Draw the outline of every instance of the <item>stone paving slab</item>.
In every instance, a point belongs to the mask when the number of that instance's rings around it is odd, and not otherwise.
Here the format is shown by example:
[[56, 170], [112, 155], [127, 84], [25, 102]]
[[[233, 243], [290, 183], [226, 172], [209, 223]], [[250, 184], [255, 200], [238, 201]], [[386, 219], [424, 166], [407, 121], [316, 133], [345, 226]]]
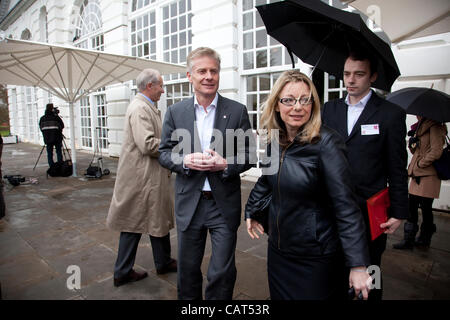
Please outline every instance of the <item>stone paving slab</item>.
[[[82, 174], [92, 159], [92, 153], [78, 151], [78, 177], [58, 178], [47, 178], [45, 172], [47, 168], [45, 153], [41, 158], [34, 172], [33, 167], [41, 147], [25, 143], [5, 145], [2, 157], [3, 174], [21, 174], [28, 178], [33, 177], [38, 179], [40, 183], [12, 187], [7, 184], [4, 191], [7, 209], [7, 216], [0, 221], [0, 277], [3, 299], [33, 300], [48, 299], [90, 300], [94, 299], [119, 300], [176, 299], [176, 274], [156, 275], [149, 237], [143, 234], [138, 248], [135, 267], [140, 271], [147, 271], [149, 276], [144, 280], [117, 288], [113, 286], [113, 268], [117, 253], [119, 232], [107, 229], [105, 223], [114, 186], [117, 163], [117, 159], [103, 156], [105, 167], [111, 170], [111, 174], [100, 179], [85, 179]], [[432, 247], [426, 250], [400, 251], [392, 249], [392, 244], [402, 239], [403, 226], [393, 235], [389, 236], [382, 264], [384, 284], [384, 299], [389, 300], [403, 299], [408, 300], [450, 299], [450, 214], [435, 212], [435, 221], [438, 226], [438, 231], [433, 238]], [[243, 219], [237, 235], [236, 264], [238, 273], [233, 299], [242, 300], [264, 300], [269, 298], [266, 269], [267, 235], [263, 235], [259, 240], [252, 240], [247, 234]], [[81, 289], [69, 290], [66, 285], [68, 277], [67, 268], [71, 265], [78, 265], [81, 271]], [[207, 282], [206, 273], [211, 253], [210, 239], [208, 234], [202, 267], [204, 288]], [[242, 200], [243, 208], [255, 180], [242, 182]], [[177, 236], [175, 228], [171, 233], [172, 257], [177, 257]]]

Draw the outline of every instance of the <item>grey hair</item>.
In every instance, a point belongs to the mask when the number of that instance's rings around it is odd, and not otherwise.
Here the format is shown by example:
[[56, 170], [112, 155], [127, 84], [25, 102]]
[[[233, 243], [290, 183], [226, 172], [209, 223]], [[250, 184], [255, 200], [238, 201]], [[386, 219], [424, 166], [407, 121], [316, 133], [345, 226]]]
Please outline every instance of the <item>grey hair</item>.
[[220, 66], [221, 62], [220, 55], [214, 50], [210, 48], [206, 47], [199, 47], [192, 51], [191, 51], [187, 57], [187, 70], [190, 74], [192, 72], [192, 68], [194, 64], [193, 60], [200, 57], [207, 56], [217, 61], [218, 67], [220, 72]]
[[159, 71], [153, 69], [147, 68], [149, 69], [145, 69], [137, 76], [136, 81], [137, 87], [139, 91], [143, 91], [145, 90], [148, 83], [159, 83], [161, 75], [160, 75]]

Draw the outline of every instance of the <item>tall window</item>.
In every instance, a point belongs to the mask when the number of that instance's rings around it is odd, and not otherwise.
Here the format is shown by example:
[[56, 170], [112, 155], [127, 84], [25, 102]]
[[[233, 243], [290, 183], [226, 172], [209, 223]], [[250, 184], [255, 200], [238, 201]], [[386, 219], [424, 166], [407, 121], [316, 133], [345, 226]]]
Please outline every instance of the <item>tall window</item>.
[[132, 3], [132, 11], [135, 11], [143, 8], [144, 7], [148, 6], [148, 5], [156, 2], [156, 0], [133, 0]]
[[34, 142], [37, 140], [38, 134], [38, 130], [37, 125], [39, 120], [37, 113], [37, 99], [36, 92], [35, 88], [31, 87], [25, 87], [25, 100], [27, 111], [27, 124], [28, 130], [27, 134], [29, 141]]
[[[269, 0], [241, 0], [242, 10], [240, 25], [242, 32], [241, 45], [242, 43], [242, 78], [246, 101], [252, 129], [256, 131], [260, 129], [260, 118], [262, 110], [262, 105], [266, 99], [273, 85], [281, 73], [283, 71], [291, 68], [292, 63], [289, 55], [285, 47], [272, 37], [268, 36], [263, 22], [255, 6], [276, 2], [279, 1]], [[259, 148], [261, 141], [257, 139], [258, 154], [265, 152]], [[298, 58], [294, 56], [294, 62], [299, 62]]]
[[131, 21], [131, 47], [132, 55], [139, 57], [156, 60], [156, 22], [155, 11], [151, 11]]
[[[157, 1], [133, 1], [131, 10], [132, 12], [130, 22], [130, 39], [131, 55], [151, 59], [156, 59], [177, 64], [182, 64], [186, 62], [187, 56], [192, 49], [192, 28], [191, 23], [192, 17], [191, 0], [173, 0], [159, 5]], [[192, 95], [192, 90], [184, 72], [183, 74], [164, 75], [166, 105], [169, 106]], [[137, 91], [134, 80], [133, 82], [133, 93]]]
[[[256, 6], [277, 1], [261, 0], [242, 0], [242, 8], [243, 12], [242, 17], [243, 43], [243, 69], [246, 70], [256, 69], [272, 67], [279, 67], [285, 65], [291, 65], [291, 59], [285, 47], [272, 37], [268, 36], [262, 19], [255, 7]], [[294, 57], [295, 62], [298, 62], [298, 58]]]
[[[82, 146], [88, 149], [94, 148], [97, 142], [100, 148], [107, 149], [109, 144], [107, 130], [107, 105], [105, 92], [105, 88], [100, 88], [99, 90], [80, 100], [80, 116], [81, 142]], [[102, 15], [100, 6], [98, 0], [85, 0], [80, 8], [74, 43], [78, 47], [94, 50], [104, 51], [104, 38], [102, 28]]]

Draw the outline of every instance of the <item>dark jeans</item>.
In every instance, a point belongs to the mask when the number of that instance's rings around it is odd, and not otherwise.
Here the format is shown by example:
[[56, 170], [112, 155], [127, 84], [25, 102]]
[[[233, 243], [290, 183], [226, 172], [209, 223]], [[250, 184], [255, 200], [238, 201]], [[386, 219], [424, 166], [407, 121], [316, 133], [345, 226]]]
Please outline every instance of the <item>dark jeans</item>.
[[63, 161], [62, 150], [62, 141], [59, 142], [54, 144], [47, 144], [46, 149], [47, 149], [47, 153], [48, 163], [50, 167], [54, 164], [53, 157], [53, 147], [55, 147], [56, 151], [57, 158], [57, 162], [61, 162]]
[[410, 222], [416, 224], [418, 223], [418, 208], [421, 207], [423, 221], [423, 225], [429, 226], [433, 225], [433, 221], [432, 206], [434, 199], [432, 198], [428, 198], [409, 194], [409, 206], [410, 218], [407, 220]]

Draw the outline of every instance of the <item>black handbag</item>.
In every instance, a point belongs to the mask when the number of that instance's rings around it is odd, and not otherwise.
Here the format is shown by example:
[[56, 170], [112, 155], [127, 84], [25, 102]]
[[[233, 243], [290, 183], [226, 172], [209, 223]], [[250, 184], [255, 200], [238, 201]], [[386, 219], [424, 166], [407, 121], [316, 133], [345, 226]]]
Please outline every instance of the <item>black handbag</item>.
[[446, 138], [446, 146], [443, 150], [441, 157], [433, 162], [433, 165], [435, 169], [440, 180], [449, 180], [450, 178], [450, 141], [448, 135]]
[[253, 206], [253, 210], [250, 214], [250, 218], [257, 221], [257, 222], [261, 224], [264, 229], [264, 233], [268, 233], [268, 229], [269, 211], [272, 198], [272, 194], [270, 192], [269, 194], [265, 196], [261, 199]]

